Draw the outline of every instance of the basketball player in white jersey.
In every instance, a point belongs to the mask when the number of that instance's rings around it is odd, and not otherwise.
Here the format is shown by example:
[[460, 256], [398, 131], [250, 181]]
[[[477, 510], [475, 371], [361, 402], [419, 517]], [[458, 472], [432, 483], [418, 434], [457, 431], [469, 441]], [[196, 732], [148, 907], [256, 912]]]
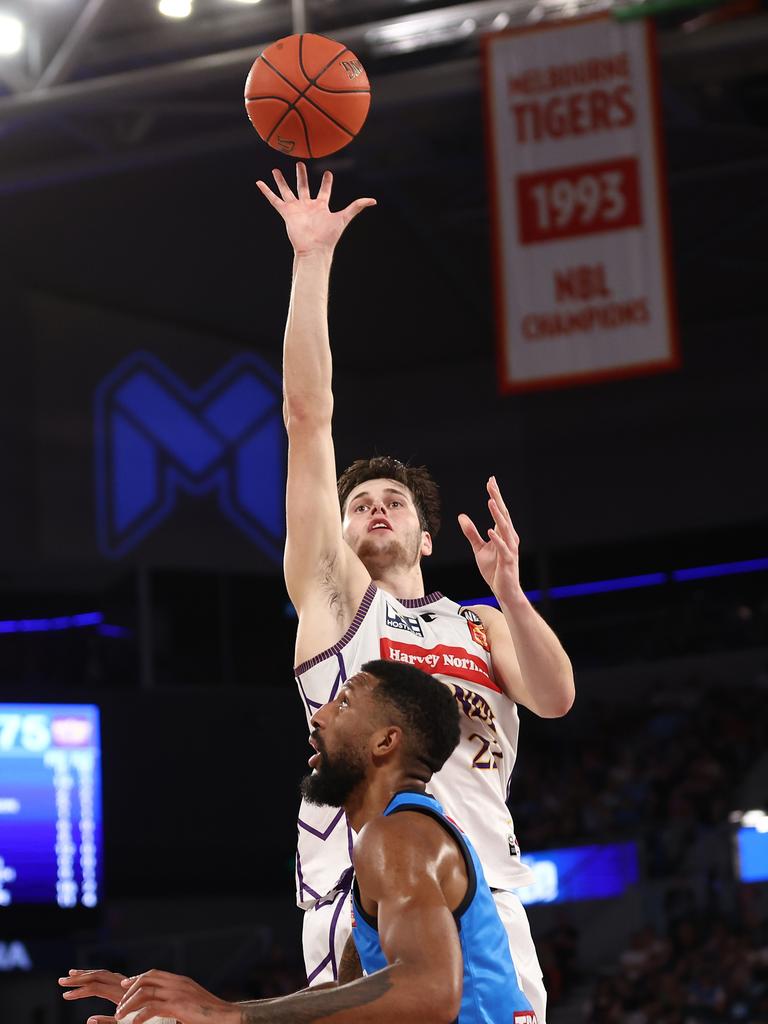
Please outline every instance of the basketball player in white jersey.
[[[525, 912], [512, 890], [532, 882], [532, 873], [523, 865], [505, 798], [517, 748], [518, 702], [544, 718], [566, 714], [575, 696], [571, 663], [554, 634], [523, 595], [518, 574], [518, 539], [494, 477], [488, 481], [488, 505], [494, 524], [485, 540], [465, 514], [458, 521], [472, 548], [481, 574], [497, 599], [501, 610], [482, 606], [463, 609], [439, 593], [425, 594], [420, 561], [432, 552], [432, 537], [439, 523], [436, 487], [425, 471], [406, 467], [391, 457], [358, 462], [337, 483], [331, 424], [333, 404], [327, 313], [329, 274], [336, 244], [349, 222], [375, 199], [359, 199], [340, 212], [330, 212], [332, 176], [326, 171], [316, 198], [310, 195], [305, 166], [298, 162], [296, 194], [275, 169], [276, 194], [262, 181], [257, 187], [283, 219], [294, 250], [293, 284], [284, 342], [284, 415], [289, 440], [285, 574], [287, 589], [299, 617], [296, 647], [296, 676], [307, 717], [334, 698], [339, 686], [368, 660], [380, 658], [407, 662], [436, 676], [453, 690], [461, 712], [462, 736], [459, 746], [431, 783], [435, 796], [476, 847], [505, 926], [522, 987], [543, 1024], [546, 998]], [[335, 980], [350, 925], [349, 898], [353, 834], [342, 811], [302, 804], [298, 825], [297, 898], [304, 911], [304, 953], [309, 985]]]

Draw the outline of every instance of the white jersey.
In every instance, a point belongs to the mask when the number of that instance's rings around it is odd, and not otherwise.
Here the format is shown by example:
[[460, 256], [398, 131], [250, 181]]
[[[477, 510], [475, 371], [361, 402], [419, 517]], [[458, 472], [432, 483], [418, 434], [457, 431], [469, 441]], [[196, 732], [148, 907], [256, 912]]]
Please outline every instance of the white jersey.
[[[420, 599], [398, 600], [371, 583], [348, 630], [336, 644], [296, 668], [295, 674], [308, 719], [317, 709], [334, 699], [342, 683], [361, 669], [364, 663], [378, 658], [409, 663], [435, 676], [452, 690], [460, 708], [461, 742], [441, 770], [432, 777], [428, 788], [476, 848], [491, 888], [510, 889], [531, 884], [534, 873], [520, 861], [520, 853], [506, 801], [510, 777], [516, 759], [519, 724], [516, 704], [502, 693], [494, 678], [492, 660], [482, 624], [476, 614], [436, 592]], [[314, 806], [303, 800], [299, 814], [296, 871], [297, 903], [306, 909], [333, 893], [350, 866], [354, 835], [341, 809]]]

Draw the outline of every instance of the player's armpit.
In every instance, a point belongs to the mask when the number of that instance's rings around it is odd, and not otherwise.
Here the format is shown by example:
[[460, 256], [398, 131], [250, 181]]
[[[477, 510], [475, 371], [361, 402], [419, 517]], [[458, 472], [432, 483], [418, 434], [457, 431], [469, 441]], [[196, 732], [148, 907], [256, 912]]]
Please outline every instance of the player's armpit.
[[338, 640], [349, 625], [370, 582], [369, 573], [343, 539], [341, 517], [336, 487], [335, 460], [329, 422], [326, 429], [308, 424], [290, 432], [286, 502], [286, 540], [284, 562], [285, 581], [289, 595], [299, 615], [302, 629], [298, 639], [297, 662], [312, 657]]

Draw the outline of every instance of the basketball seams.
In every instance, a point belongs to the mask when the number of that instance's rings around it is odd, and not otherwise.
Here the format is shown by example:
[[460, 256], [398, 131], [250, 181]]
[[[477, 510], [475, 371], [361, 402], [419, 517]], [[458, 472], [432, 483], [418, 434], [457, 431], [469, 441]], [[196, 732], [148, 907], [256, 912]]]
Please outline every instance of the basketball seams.
[[305, 139], [307, 151], [310, 159], [314, 159], [310, 139], [310, 130], [304, 116], [296, 105], [302, 98], [315, 110], [321, 114], [332, 124], [351, 139], [358, 133], [348, 128], [322, 106], [306, 94], [313, 88], [329, 95], [371, 95], [370, 87], [366, 89], [334, 89], [316, 84], [318, 80], [337, 61], [346, 53], [351, 53], [348, 47], [341, 47], [321, 69], [315, 77], [311, 78], [307, 72], [303, 62], [303, 49], [304, 33], [299, 36], [299, 49], [298, 53], [299, 69], [308, 84], [302, 90], [265, 57], [263, 53], [258, 58], [276, 77], [289, 86], [296, 95], [292, 101], [280, 96], [260, 96], [246, 97], [246, 103], [254, 103], [261, 99], [279, 100], [287, 105], [287, 109], [264, 139], [268, 144], [293, 109], [300, 120]]
[[268, 68], [283, 81], [290, 86], [297, 95], [296, 99], [300, 98], [303, 94], [290, 79], [285, 76], [278, 68], [272, 65], [262, 54], [260, 58]]
[[[301, 99], [304, 99], [333, 123], [340, 129], [353, 138], [355, 137], [355, 133], [336, 120], [334, 116], [328, 113], [325, 109], [315, 102], [307, 95], [306, 92], [301, 92], [291, 104], [291, 109], [295, 109], [299, 112], [295, 104]], [[285, 81], [295, 89], [289, 79], [284, 76], [280, 70], [272, 65], [262, 55], [261, 58], [267, 66], [271, 68], [275, 74]], [[307, 90], [311, 88], [319, 88], [312, 82], [307, 86]], [[354, 90], [355, 94], [371, 91], [369, 90]], [[324, 73], [333, 62], [332, 60], [320, 73]], [[347, 52], [348, 48], [344, 48], [341, 53]], [[306, 128], [306, 124], [302, 116], [302, 122]], [[338, 54], [334, 57], [334, 61], [340, 55]], [[275, 128], [270, 135], [274, 133]], [[302, 72], [305, 73], [302, 68]]]
[[261, 100], [275, 100], [284, 103], [290, 107], [294, 105], [293, 102], [288, 100], [283, 97], [274, 95], [258, 95], [260, 96], [249, 97], [245, 97], [245, 103], [255, 103]]
[[309, 133], [307, 125], [302, 113], [298, 110], [294, 104], [291, 104], [289, 108], [278, 121], [265, 141], [269, 144], [269, 141], [276, 132], [278, 131], [279, 127], [293, 110], [296, 114], [301, 122], [304, 133], [307, 151], [309, 155], [308, 159], [314, 159], [312, 152]]
[[352, 95], [366, 94], [370, 95], [371, 91], [370, 88], [364, 89], [334, 89], [313, 83], [314, 88], [320, 91], [332, 94], [343, 95], [353, 94]]
[[277, 96], [260, 96], [251, 98], [246, 96], [246, 112], [249, 113], [248, 106], [249, 103], [255, 103], [261, 100], [269, 100], [278, 101], [286, 104], [288, 108], [278, 119], [278, 121], [268, 134], [266, 139], [270, 138], [276, 129], [282, 121], [288, 114], [293, 107], [292, 103], [283, 97]]
[[338, 121], [334, 116], [329, 113], [321, 106], [313, 101], [310, 97], [304, 95], [298, 99], [302, 99], [309, 103], [313, 108], [322, 114], [337, 127], [352, 138], [356, 137], [354, 132], [353, 132]]
[[310, 87], [316, 85], [317, 79], [321, 77], [332, 65], [336, 61], [345, 53], [350, 51], [348, 47], [344, 47], [333, 56], [313, 79], [307, 73], [303, 63], [303, 46], [304, 34], [301, 34], [299, 40], [299, 64], [301, 70], [308, 82]]
[[309, 129], [303, 115], [299, 109], [295, 107], [294, 108], [301, 121], [304, 132], [307, 149], [310, 159], [314, 159], [311, 146]]

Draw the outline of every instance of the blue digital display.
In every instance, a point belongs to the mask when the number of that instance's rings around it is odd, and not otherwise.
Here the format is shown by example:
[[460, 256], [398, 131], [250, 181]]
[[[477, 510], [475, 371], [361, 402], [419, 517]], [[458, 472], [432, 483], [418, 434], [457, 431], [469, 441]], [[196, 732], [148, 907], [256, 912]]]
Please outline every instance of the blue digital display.
[[529, 886], [516, 890], [523, 904], [548, 903], [607, 898], [620, 895], [630, 886], [638, 882], [639, 874], [637, 847], [633, 841], [621, 844], [599, 845], [557, 849], [528, 853], [520, 859], [533, 870], [537, 880]]
[[758, 882], [768, 880], [768, 832], [762, 832], [754, 828], [740, 827], [737, 836], [739, 859], [739, 877], [742, 882]]
[[101, 900], [102, 852], [101, 766], [99, 711], [96, 706], [77, 704], [12, 704], [0, 704], [0, 921], [5, 908], [29, 905], [94, 908]]

